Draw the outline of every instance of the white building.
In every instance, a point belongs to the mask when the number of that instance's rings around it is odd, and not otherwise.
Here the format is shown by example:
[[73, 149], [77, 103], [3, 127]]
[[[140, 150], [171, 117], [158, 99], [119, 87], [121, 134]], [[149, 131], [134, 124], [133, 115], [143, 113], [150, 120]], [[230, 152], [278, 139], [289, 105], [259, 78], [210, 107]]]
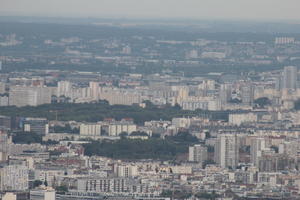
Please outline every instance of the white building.
[[0, 94], [2, 94], [6, 93], [6, 83], [4, 82], [0, 82]]
[[100, 136], [101, 134], [101, 124], [93, 123], [82, 123], [80, 126], [80, 135], [96, 136]]
[[68, 81], [60, 81], [59, 83], [58, 81], [57, 93], [57, 97], [63, 96], [68, 97], [70, 97], [71, 99], [72, 95], [72, 83]]
[[237, 167], [238, 161], [239, 149], [238, 142], [236, 134], [219, 134], [217, 137], [215, 148], [215, 160], [218, 165], [223, 168], [225, 168], [229, 167], [235, 169], [236, 165]]
[[297, 71], [298, 73], [297, 67], [293, 66], [286, 66], [285, 68], [284, 66], [283, 77], [283, 89], [293, 89], [293, 90], [297, 89], [297, 76], [298, 78]]
[[276, 37], [275, 40], [275, 44], [279, 45], [282, 44], [291, 44], [295, 42], [295, 38], [293, 37]]
[[122, 133], [125, 132], [129, 134], [130, 134], [137, 131], [137, 125], [136, 125], [130, 121], [125, 121], [121, 120], [123, 121], [102, 122], [94, 123], [82, 123], [80, 126], [80, 135], [91, 136], [119, 136], [121, 132]]
[[185, 100], [181, 102], [181, 106], [183, 110], [195, 110], [199, 109], [204, 110], [209, 110], [214, 111], [221, 110], [221, 102], [219, 100], [211, 99], [190, 99], [192, 98]]
[[225, 104], [228, 103], [228, 102], [231, 98], [232, 89], [231, 84], [221, 84], [220, 87], [219, 92], [219, 96], [221, 103], [221, 104]]
[[285, 154], [291, 157], [296, 157], [298, 156], [299, 148], [299, 142], [298, 140], [296, 141], [286, 141], [280, 144], [279, 145], [279, 153], [281, 154]]
[[2, 198], [2, 200], [17, 200], [17, 195], [13, 193], [9, 192], [7, 192], [7, 194], [6, 192]]
[[266, 148], [266, 142], [265, 138], [253, 138], [251, 139], [250, 154], [250, 161], [256, 166], [258, 166], [259, 159], [262, 155], [263, 152]]
[[28, 189], [28, 180], [29, 172], [28, 167], [21, 165], [9, 165], [2, 168], [0, 168], [0, 190], [8, 190], [19, 191], [23, 191]]
[[9, 104], [9, 97], [5, 95], [1, 96], [0, 97], [0, 106], [8, 106]]
[[191, 119], [189, 118], [173, 118], [172, 121], [172, 125], [173, 125], [177, 128], [187, 128], [189, 127], [191, 123]]
[[257, 183], [260, 185], [269, 186], [273, 186], [273, 187], [277, 185], [277, 181], [280, 175], [280, 173], [274, 172], [259, 172], [257, 176]]
[[125, 132], [129, 134], [131, 134], [133, 132], [137, 131], [137, 126], [134, 124], [129, 123], [115, 122], [117, 123], [109, 124], [108, 127], [108, 135], [111, 136], [118, 136], [121, 134], [119, 133]]
[[99, 82], [90, 82], [89, 84], [90, 94], [92, 99], [96, 101], [100, 100], [99, 99]]
[[229, 114], [229, 123], [231, 124], [240, 126], [241, 124], [246, 123], [257, 122], [258, 119], [257, 114], [253, 113], [242, 113], [240, 114]]
[[51, 88], [43, 87], [14, 86], [12, 86], [11, 88], [10, 86], [9, 99], [9, 105], [13, 105], [18, 107], [27, 106], [36, 106], [44, 104], [50, 104], [51, 102]]
[[201, 56], [202, 56], [202, 58], [217, 59], [222, 59], [226, 58], [226, 54], [223, 52], [203, 52]]
[[106, 100], [108, 101], [110, 105], [127, 105], [138, 104], [142, 102], [140, 94], [135, 91], [137, 90], [122, 89], [112, 88], [106, 87], [102, 87], [104, 88], [100, 88], [100, 99], [102, 100]]
[[126, 178], [93, 178], [95, 179], [87, 178], [81, 178], [83, 179], [78, 179], [77, 184], [78, 191], [83, 192], [89, 191], [90, 192], [104, 192], [109, 193], [114, 192], [112, 193], [128, 192], [129, 190], [129, 180]]
[[56, 198], [56, 194], [54, 189], [50, 187], [40, 187], [33, 190], [30, 190], [30, 200], [55, 200]]
[[117, 168], [117, 173], [118, 177], [136, 177], [138, 174], [138, 170], [137, 166], [133, 165], [118, 165]]
[[203, 145], [193, 145], [195, 146], [190, 146], [189, 149], [189, 156], [188, 160], [192, 162], [197, 162], [203, 164], [207, 159], [207, 147]]
[[181, 165], [183, 166], [172, 166], [171, 169], [172, 169], [172, 173], [177, 174], [192, 174], [192, 168], [191, 166], [187, 166]]
[[241, 88], [241, 99], [243, 104], [246, 105], [252, 105], [254, 100], [254, 86], [250, 83], [245, 83]]
[[65, 175], [65, 170], [61, 169], [45, 170], [36, 169], [35, 171], [34, 169], [34, 174], [35, 180], [39, 180], [43, 182], [47, 181], [49, 187], [50, 186], [54, 187], [52, 186], [55, 184], [55, 180], [58, 180], [60, 176], [61, 177]]

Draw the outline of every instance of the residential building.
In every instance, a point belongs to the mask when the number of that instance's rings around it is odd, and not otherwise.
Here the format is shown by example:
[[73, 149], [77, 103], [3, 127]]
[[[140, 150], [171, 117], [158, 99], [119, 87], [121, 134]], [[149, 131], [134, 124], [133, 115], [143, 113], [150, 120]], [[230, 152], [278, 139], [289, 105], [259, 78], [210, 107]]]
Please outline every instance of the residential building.
[[0, 190], [20, 191], [24, 191], [28, 189], [29, 185], [28, 184], [29, 172], [28, 167], [21, 165], [8, 165], [1, 168], [0, 169]]
[[215, 148], [215, 162], [220, 166], [223, 168], [227, 168], [228, 167], [234, 169], [235, 169], [238, 164], [239, 147], [238, 144], [237, 135], [235, 134], [219, 134], [217, 137]]
[[195, 146], [190, 146], [189, 149], [189, 156], [188, 160], [192, 162], [196, 162], [202, 164], [200, 165], [204, 164], [204, 163], [207, 159], [207, 147], [203, 145], [193, 145]]

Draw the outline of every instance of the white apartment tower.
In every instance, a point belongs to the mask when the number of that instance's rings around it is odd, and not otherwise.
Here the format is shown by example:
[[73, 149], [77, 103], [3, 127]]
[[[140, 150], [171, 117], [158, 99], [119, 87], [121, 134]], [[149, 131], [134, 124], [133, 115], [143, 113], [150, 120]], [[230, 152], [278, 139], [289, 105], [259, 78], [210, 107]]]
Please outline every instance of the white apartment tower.
[[207, 159], [207, 147], [203, 145], [199, 145], [201, 144], [197, 145], [191, 146], [189, 148], [189, 156], [188, 160], [191, 162], [197, 162], [201, 164], [203, 164]]
[[72, 83], [68, 81], [60, 81], [58, 82], [57, 93], [57, 97], [63, 96], [67, 97], [71, 97], [72, 95]]
[[235, 169], [238, 164], [238, 158], [239, 160], [238, 154], [239, 156], [238, 151], [239, 151], [238, 142], [236, 134], [219, 134], [217, 138], [215, 148], [215, 160], [218, 165], [224, 168], [230, 167], [231, 168]]
[[293, 66], [286, 66], [285, 68], [284, 66], [283, 77], [283, 89], [295, 89], [293, 90], [297, 89], [297, 67]]
[[99, 99], [99, 83], [97, 82], [91, 82], [90, 81], [89, 86], [91, 92], [90, 95], [91, 93], [91, 98], [96, 101], [100, 100]]
[[251, 105], [253, 103], [254, 99], [254, 87], [250, 82], [248, 83], [244, 83], [246, 84], [241, 87], [241, 93], [242, 103], [246, 105]]
[[229, 84], [221, 84], [220, 86], [219, 93], [219, 97], [222, 105], [226, 104], [231, 98], [231, 85]]
[[259, 158], [260, 157], [261, 157], [263, 152], [266, 148], [266, 143], [265, 138], [254, 138], [251, 140], [250, 153], [250, 157], [251, 155], [250, 159], [251, 163], [252, 163], [256, 166], [258, 166]]

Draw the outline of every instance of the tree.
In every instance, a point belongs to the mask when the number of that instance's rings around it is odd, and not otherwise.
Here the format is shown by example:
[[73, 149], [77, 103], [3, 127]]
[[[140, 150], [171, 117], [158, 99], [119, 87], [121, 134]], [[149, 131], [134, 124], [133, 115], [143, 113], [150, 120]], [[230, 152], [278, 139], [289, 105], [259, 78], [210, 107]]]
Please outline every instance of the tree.
[[39, 180], [35, 180], [33, 183], [33, 188], [35, 188], [43, 184], [43, 182]]
[[158, 133], [152, 133], [152, 137], [155, 138], [160, 138], [161, 135]]
[[195, 197], [202, 199], [212, 199], [210, 200], [215, 199], [221, 196], [217, 194], [216, 194], [214, 190], [212, 193], [202, 192], [198, 192], [200, 193], [195, 194]]
[[270, 148], [274, 150], [276, 154], [277, 153], [279, 152], [279, 148], [277, 146], [273, 145], [270, 147]]
[[211, 136], [210, 132], [206, 131], [208, 132], [205, 132], [205, 138], [207, 139], [211, 138]]
[[178, 132], [178, 134], [174, 136], [169, 136], [167, 137], [170, 141], [171, 140], [175, 142], [188, 143], [197, 143], [199, 141], [198, 138], [192, 135], [188, 132]]
[[25, 144], [38, 143], [42, 143], [42, 135], [36, 133], [30, 132], [17, 132], [12, 135], [12, 139], [14, 143]]
[[52, 145], [59, 144], [59, 142], [58, 141], [50, 140], [46, 140], [48, 141], [43, 141], [42, 144], [45, 145]]
[[147, 136], [149, 135], [145, 132], [135, 131], [137, 132], [133, 132], [129, 135], [132, 136]]
[[121, 132], [119, 135], [121, 139], [125, 139], [128, 135], [128, 133], [126, 132]]
[[68, 192], [68, 187], [64, 185], [56, 187], [55, 186], [55, 190], [56, 190], [58, 194], [66, 194], [64, 193]]
[[[14, 106], [0, 107], [0, 114], [13, 117], [42, 117], [46, 118], [50, 120], [54, 120], [58, 117], [62, 121], [76, 121], [97, 122], [102, 120], [106, 118], [113, 118], [117, 120], [120, 120], [124, 118], [133, 118], [136, 124], [144, 124], [145, 121], [158, 120], [170, 120], [175, 117], [189, 116], [193, 116], [208, 117], [213, 120], [221, 120], [228, 121], [229, 111], [216, 111], [198, 110], [194, 111], [178, 109], [178, 108], [170, 106], [160, 107], [154, 105], [150, 102], [146, 102], [147, 105], [145, 109], [135, 105], [130, 106], [122, 105], [111, 105], [104, 103], [99, 102], [97, 103], [84, 103], [80, 104], [70, 103], [46, 104], [34, 107], [30, 106], [21, 107], [19, 108]], [[57, 112], [50, 112], [52, 111], [60, 111], [56, 117]]]
[[212, 164], [216, 164], [214, 160], [210, 159], [206, 160], [205, 160], [203, 164], [203, 168], [204, 168], [208, 165]]
[[141, 159], [147, 159], [168, 160], [172, 160], [176, 158], [180, 154], [187, 153], [190, 142], [183, 142], [175, 141], [169, 138], [165, 139], [153, 138], [152, 137], [147, 140], [143, 140], [139, 139], [131, 140], [126, 138], [122, 138], [117, 141], [106, 140], [100, 141], [93, 141], [90, 143], [83, 145], [85, 149], [85, 154], [89, 156], [96, 155], [108, 157], [118, 159], [134, 159], [132, 160]]
[[243, 102], [239, 99], [235, 98], [234, 99], [230, 99], [229, 102], [229, 103], [238, 104], [242, 103]]
[[161, 194], [162, 197], [172, 197], [172, 191], [170, 190], [163, 190]]
[[188, 191], [184, 190], [177, 190], [173, 191], [169, 190], [163, 190], [163, 192], [161, 194], [162, 197], [170, 197], [176, 199], [187, 199], [191, 197], [192, 195], [192, 193]]
[[182, 109], [180, 105], [177, 103], [176, 103], [173, 108], [177, 110], [181, 110]]
[[69, 125], [71, 124], [67, 124], [64, 126], [54, 126], [53, 129], [55, 133], [66, 133], [79, 134], [79, 129], [77, 128], [73, 128]]
[[263, 108], [268, 105], [271, 105], [271, 100], [266, 97], [262, 97], [254, 100], [254, 104], [255, 104], [261, 108]]

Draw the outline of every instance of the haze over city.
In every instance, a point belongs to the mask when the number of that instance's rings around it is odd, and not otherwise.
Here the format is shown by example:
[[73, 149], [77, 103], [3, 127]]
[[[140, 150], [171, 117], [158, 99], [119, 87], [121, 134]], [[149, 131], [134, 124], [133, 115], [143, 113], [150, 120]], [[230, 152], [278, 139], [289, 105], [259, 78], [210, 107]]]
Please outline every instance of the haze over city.
[[0, 15], [20, 15], [35, 16], [70, 17], [107, 17], [118, 18], [122, 17], [129, 18], [167, 18], [206, 19], [214, 19], [253, 20], [300, 20], [300, 13], [297, 11], [300, 6], [300, 2], [296, 0], [230, 0], [163, 0], [90, 0], [17, 0], [0, 0]]

